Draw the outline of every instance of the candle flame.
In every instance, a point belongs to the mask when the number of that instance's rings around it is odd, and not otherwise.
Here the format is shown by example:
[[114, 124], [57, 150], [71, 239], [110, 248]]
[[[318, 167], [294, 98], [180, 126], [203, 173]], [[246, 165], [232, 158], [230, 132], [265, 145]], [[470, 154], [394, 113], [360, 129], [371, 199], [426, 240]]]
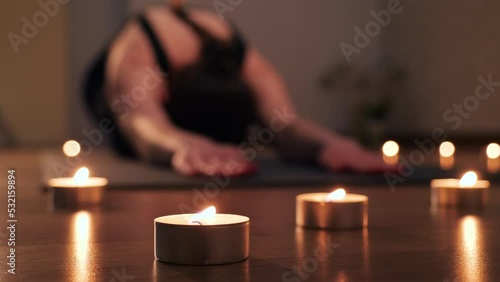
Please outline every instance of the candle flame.
[[500, 155], [500, 145], [496, 143], [491, 143], [487, 146], [486, 151], [487, 157], [490, 159], [495, 159], [499, 157]]
[[346, 193], [345, 189], [341, 188], [337, 189], [328, 195], [326, 199], [327, 202], [335, 200], [341, 200], [345, 198], [346, 194]]
[[442, 142], [439, 148], [440, 155], [444, 157], [450, 157], [454, 154], [455, 150], [455, 148], [454, 144], [448, 141]]
[[194, 224], [203, 225], [202, 222], [204, 220], [209, 220], [214, 219], [214, 218], [216, 214], [216, 208], [213, 206], [211, 206], [201, 212], [196, 214], [189, 220], [189, 224]]
[[399, 151], [399, 145], [394, 141], [390, 140], [390, 141], [385, 142], [382, 147], [382, 151], [385, 156], [393, 157], [397, 155]]
[[79, 143], [77, 141], [73, 140], [68, 140], [70, 141], [65, 142], [62, 148], [63, 151], [65, 155], [69, 157], [73, 157], [77, 156], [80, 152], [81, 151], [81, 147]]
[[89, 176], [90, 173], [88, 168], [84, 167], [81, 167], [75, 174], [73, 178], [73, 181], [78, 185], [83, 185], [88, 180]]
[[477, 175], [476, 173], [472, 171], [468, 171], [468, 172], [464, 174], [459, 183], [459, 186], [462, 187], [473, 187], [477, 182]]

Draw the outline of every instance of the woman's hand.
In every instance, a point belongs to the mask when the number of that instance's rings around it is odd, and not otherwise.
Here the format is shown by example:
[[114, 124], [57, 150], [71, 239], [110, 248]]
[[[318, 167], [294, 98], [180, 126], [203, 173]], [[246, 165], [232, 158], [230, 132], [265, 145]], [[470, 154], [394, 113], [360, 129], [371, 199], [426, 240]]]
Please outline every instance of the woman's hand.
[[217, 143], [202, 137], [195, 137], [185, 141], [185, 145], [174, 153], [172, 160], [172, 165], [176, 171], [184, 175], [192, 176], [200, 174], [203, 175], [214, 175], [237, 176], [253, 174], [257, 171], [257, 167], [255, 163], [248, 162], [242, 154], [238, 151], [236, 147], [229, 145]]
[[373, 172], [394, 171], [395, 167], [384, 163], [382, 157], [361, 147], [357, 142], [351, 139], [342, 137], [336, 136], [336, 140], [326, 143], [318, 154], [318, 163], [330, 170], [336, 171], [345, 170], [349, 170], [367, 173]]

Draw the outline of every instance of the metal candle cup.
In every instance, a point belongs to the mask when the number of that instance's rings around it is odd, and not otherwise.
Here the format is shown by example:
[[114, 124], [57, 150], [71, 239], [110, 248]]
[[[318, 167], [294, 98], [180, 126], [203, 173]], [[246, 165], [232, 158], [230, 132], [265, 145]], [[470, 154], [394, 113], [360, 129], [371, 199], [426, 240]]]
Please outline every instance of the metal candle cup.
[[[469, 209], [481, 209], [486, 205], [488, 189], [490, 186], [490, 182], [485, 180], [477, 180], [477, 177], [474, 173], [473, 177], [470, 171], [463, 176], [462, 180], [458, 179], [436, 179], [431, 181], [431, 207], [438, 207], [460, 208]], [[463, 180], [467, 177], [472, 177], [469, 183], [464, 184]]]
[[499, 171], [500, 165], [500, 145], [496, 143], [490, 143], [486, 148], [487, 165], [487, 169], [489, 173], [496, 173]]
[[248, 217], [238, 215], [226, 214], [217, 214], [210, 220], [205, 221], [201, 220], [190, 223], [190, 219], [198, 214], [179, 214], [174, 215], [159, 217], [154, 220], [154, 242], [155, 258], [160, 261], [174, 264], [191, 265], [212, 265], [233, 263], [245, 260], [249, 257], [249, 228], [250, 222]]
[[48, 183], [49, 190], [52, 203], [55, 208], [76, 208], [96, 205], [101, 203], [104, 193], [104, 189], [108, 183], [107, 178], [91, 177], [82, 184], [75, 183], [74, 179], [70, 177], [65, 177], [63, 178], [54, 178], [49, 180]]
[[345, 194], [345, 198], [331, 200], [327, 201], [327, 197], [333, 193], [309, 193], [296, 196], [296, 224], [303, 227], [327, 229], [352, 229], [364, 227], [368, 225], [368, 197], [356, 194]]
[[487, 160], [487, 171], [492, 174], [497, 173], [500, 169], [500, 159], [498, 158], [493, 159], [489, 158]]

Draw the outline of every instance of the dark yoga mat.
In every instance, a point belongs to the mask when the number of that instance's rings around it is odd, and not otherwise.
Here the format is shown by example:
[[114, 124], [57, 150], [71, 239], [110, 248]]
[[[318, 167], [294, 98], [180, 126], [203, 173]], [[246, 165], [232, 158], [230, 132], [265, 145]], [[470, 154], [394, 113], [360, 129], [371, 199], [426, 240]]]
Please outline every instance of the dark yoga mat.
[[[119, 158], [108, 151], [95, 151], [81, 162], [71, 161], [60, 152], [55, 150], [43, 152], [40, 157], [40, 162], [42, 166], [42, 183], [44, 187], [49, 178], [70, 176], [81, 166], [87, 166], [90, 170], [92, 176], [106, 177], [111, 188], [153, 187], [164, 188], [201, 187], [211, 182], [226, 187], [259, 187], [282, 186], [309, 186], [332, 185], [385, 185], [389, 188], [384, 174], [363, 174], [348, 172], [331, 173], [319, 168], [302, 165], [284, 163], [270, 157], [258, 159], [259, 171], [256, 175], [243, 177], [235, 177], [228, 179], [221, 177], [190, 177], [180, 176], [167, 167], [154, 166], [132, 160]], [[438, 168], [421, 166], [415, 168], [414, 172], [404, 178], [404, 182], [397, 183], [396, 186], [411, 184], [428, 184], [431, 179], [451, 177], [456, 177], [455, 171], [444, 171]]]

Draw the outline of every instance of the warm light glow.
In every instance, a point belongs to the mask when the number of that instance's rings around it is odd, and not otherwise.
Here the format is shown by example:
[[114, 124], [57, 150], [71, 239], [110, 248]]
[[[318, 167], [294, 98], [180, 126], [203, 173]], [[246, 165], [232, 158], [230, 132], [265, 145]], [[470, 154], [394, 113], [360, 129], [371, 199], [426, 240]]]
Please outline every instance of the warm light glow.
[[440, 155], [444, 157], [450, 157], [454, 154], [455, 150], [455, 147], [452, 142], [446, 141], [442, 143], [441, 144], [439, 148]]
[[495, 159], [499, 157], [500, 155], [500, 145], [496, 143], [491, 143], [487, 146], [486, 151], [487, 157], [491, 159]]
[[193, 224], [194, 225], [198, 224], [199, 225], [203, 225], [203, 222], [209, 221], [214, 219], [216, 214], [216, 209], [214, 206], [210, 206], [210, 207], [199, 213], [194, 215], [189, 221], [189, 224]]
[[391, 140], [384, 143], [382, 149], [383, 154], [387, 156], [392, 157], [397, 155], [399, 151], [399, 146], [396, 142]]
[[464, 174], [459, 183], [459, 186], [462, 187], [473, 187], [477, 182], [477, 175], [476, 173], [472, 171], [468, 171], [468, 172]]
[[338, 189], [329, 194], [328, 195], [326, 199], [327, 202], [336, 200], [340, 200], [344, 199], [346, 195], [346, 191], [342, 188]]
[[88, 168], [84, 167], [82, 167], [76, 172], [73, 178], [74, 183], [77, 185], [81, 185], [85, 184], [88, 180], [90, 172], [89, 172]]
[[70, 141], [65, 142], [62, 148], [63, 151], [66, 156], [70, 157], [74, 157], [78, 155], [80, 153], [81, 149], [80, 145], [77, 141], [73, 140], [68, 140]]

